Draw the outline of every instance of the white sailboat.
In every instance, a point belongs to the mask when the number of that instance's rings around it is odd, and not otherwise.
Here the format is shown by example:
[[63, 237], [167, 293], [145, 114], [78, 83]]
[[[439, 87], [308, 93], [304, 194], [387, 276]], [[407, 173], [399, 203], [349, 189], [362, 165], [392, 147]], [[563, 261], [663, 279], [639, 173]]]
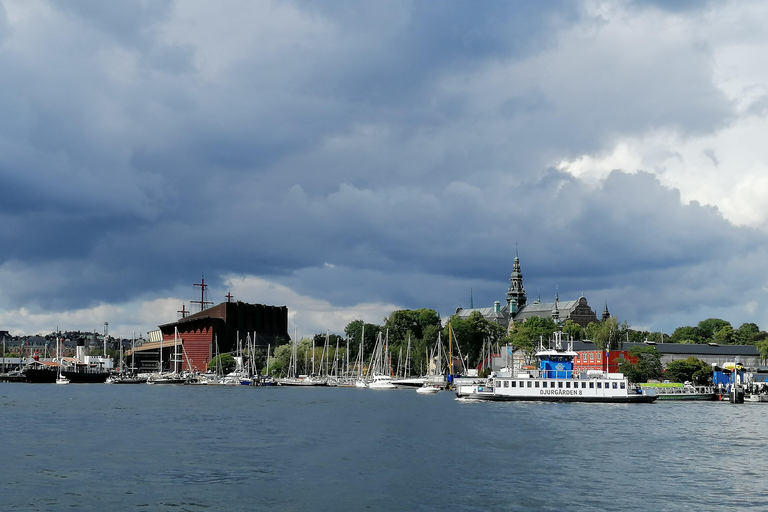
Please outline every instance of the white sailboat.
[[362, 326], [361, 341], [360, 343], [357, 361], [357, 367], [358, 373], [357, 378], [354, 385], [358, 388], [366, 388], [367, 384], [366, 380], [363, 374], [364, 352], [364, 329], [365, 325], [363, 321]]
[[380, 331], [374, 353], [373, 373], [371, 381], [368, 384], [368, 389], [383, 390], [397, 389], [397, 386], [393, 383], [393, 379], [389, 371], [389, 367], [387, 353], [387, 347], [386, 343], [382, 341], [381, 333]]
[[60, 343], [59, 337], [57, 335], [56, 342], [56, 347], [57, 357], [59, 365], [58, 369], [57, 376], [55, 383], [59, 385], [66, 385], [70, 383], [70, 380], [66, 377], [62, 375], [62, 361], [60, 355], [59, 343]]

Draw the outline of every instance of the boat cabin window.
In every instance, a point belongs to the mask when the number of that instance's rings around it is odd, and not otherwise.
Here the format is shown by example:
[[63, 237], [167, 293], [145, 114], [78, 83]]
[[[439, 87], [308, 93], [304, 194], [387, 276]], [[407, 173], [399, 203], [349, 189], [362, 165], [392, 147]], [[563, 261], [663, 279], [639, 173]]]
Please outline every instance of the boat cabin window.
[[589, 388], [594, 388], [594, 382], [590, 382], [589, 384]]
[[571, 387], [571, 382], [569, 381], [570, 382], [566, 382], [566, 386], [564, 387], [569, 388]]
[[535, 387], [538, 388], [540, 387], [540, 385], [539, 381], [536, 381], [535, 383]]
[[615, 389], [619, 388], [618, 387], [616, 382], [613, 382], [612, 384], [612, 388]]
[[511, 381], [510, 383], [510, 387], [516, 387], [517, 382], [515, 381]]
[[602, 388], [602, 384], [601, 382], [597, 382], [597, 387], [598, 389]]
[[585, 388], [587, 387], [587, 383], [586, 382], [582, 382], [581, 384], [581, 388]]
[[507, 387], [509, 387], [509, 381], [504, 381], [504, 385], [505, 389]]
[[622, 381], [620, 384], [620, 388], [623, 389], [625, 389], [625, 382]]
[[563, 386], [563, 382], [558, 382], [558, 388], [562, 388]]
[[532, 387], [532, 382], [530, 381], [527, 382], [527, 387], [530, 387], [528, 388]]

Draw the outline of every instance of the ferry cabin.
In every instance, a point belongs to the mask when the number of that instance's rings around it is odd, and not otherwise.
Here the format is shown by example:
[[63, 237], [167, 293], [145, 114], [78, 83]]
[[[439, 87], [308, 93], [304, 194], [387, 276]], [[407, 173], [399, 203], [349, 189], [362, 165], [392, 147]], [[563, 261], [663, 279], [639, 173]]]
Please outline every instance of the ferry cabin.
[[626, 396], [628, 392], [628, 383], [622, 374], [609, 374], [606, 378], [573, 379], [569, 378], [525, 378], [521, 376], [513, 377], [494, 377], [490, 382], [491, 386], [478, 386], [477, 393], [492, 393], [500, 399], [539, 400], [553, 399], [557, 400], [567, 397], [576, 397], [598, 401], [603, 398], [614, 398], [618, 396]]

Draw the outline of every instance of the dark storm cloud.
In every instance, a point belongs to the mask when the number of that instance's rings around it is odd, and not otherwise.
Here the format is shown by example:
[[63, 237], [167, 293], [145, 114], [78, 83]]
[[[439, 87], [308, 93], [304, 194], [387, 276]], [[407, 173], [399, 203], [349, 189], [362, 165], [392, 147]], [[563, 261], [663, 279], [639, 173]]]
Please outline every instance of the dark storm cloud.
[[[634, 309], [626, 297], [642, 296], [642, 290], [668, 287], [671, 276], [686, 268], [693, 283], [719, 261], [733, 261], [733, 253], [755, 255], [764, 244], [762, 234], [730, 225], [714, 207], [681, 203], [680, 194], [646, 173], [615, 172], [594, 188], [554, 165], [562, 160], [608, 149], [618, 138], [669, 128], [686, 135], [710, 132], [733, 118], [733, 105], [711, 81], [712, 52], [689, 38], [649, 41], [640, 47], [619, 31], [599, 38], [604, 23], [581, 4], [546, 2], [468, 3], [226, 2], [214, 9], [204, 2], [55, 2], [25, 18], [25, 4], [13, 4], [14, 17], [0, 15], [0, 106], [1, 267], [9, 277], [1, 284], [3, 308], [71, 309], [174, 293], [205, 274], [208, 283], [221, 286], [222, 275], [255, 275], [289, 285], [295, 292], [346, 307], [367, 301], [450, 310], [467, 302], [472, 287], [477, 305], [503, 299], [517, 242], [529, 293], [549, 300], [558, 288], [568, 298], [592, 291], [622, 306], [644, 320], [653, 313]], [[742, 282], [738, 266], [733, 266], [732, 282]], [[716, 303], [702, 292], [703, 303]]]

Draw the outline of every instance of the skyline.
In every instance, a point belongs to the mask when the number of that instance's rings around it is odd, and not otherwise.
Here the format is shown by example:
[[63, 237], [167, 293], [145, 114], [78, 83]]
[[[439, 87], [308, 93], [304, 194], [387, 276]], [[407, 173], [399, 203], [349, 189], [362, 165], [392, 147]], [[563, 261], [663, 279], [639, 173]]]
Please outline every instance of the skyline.
[[761, 64], [768, 42], [768, 5], [739, 2], [519, 2], [500, 3], [420, 2], [176, 1], [2, 0], [0, 8], [0, 204], [0, 328], [19, 335], [96, 328], [109, 321], [110, 333], [125, 337], [177, 320], [177, 311], [199, 297], [193, 285], [205, 276], [211, 302], [238, 301], [288, 306], [290, 334], [340, 333], [354, 319], [379, 324], [393, 310], [432, 308], [445, 318], [462, 306], [488, 307], [504, 299], [517, 249], [529, 300], [574, 300], [583, 294], [599, 316], [606, 302], [611, 313], [635, 329], [666, 333], [711, 317], [768, 328], [768, 282], [763, 272], [768, 251], [768, 150], [762, 140], [768, 128], [768, 73]]

